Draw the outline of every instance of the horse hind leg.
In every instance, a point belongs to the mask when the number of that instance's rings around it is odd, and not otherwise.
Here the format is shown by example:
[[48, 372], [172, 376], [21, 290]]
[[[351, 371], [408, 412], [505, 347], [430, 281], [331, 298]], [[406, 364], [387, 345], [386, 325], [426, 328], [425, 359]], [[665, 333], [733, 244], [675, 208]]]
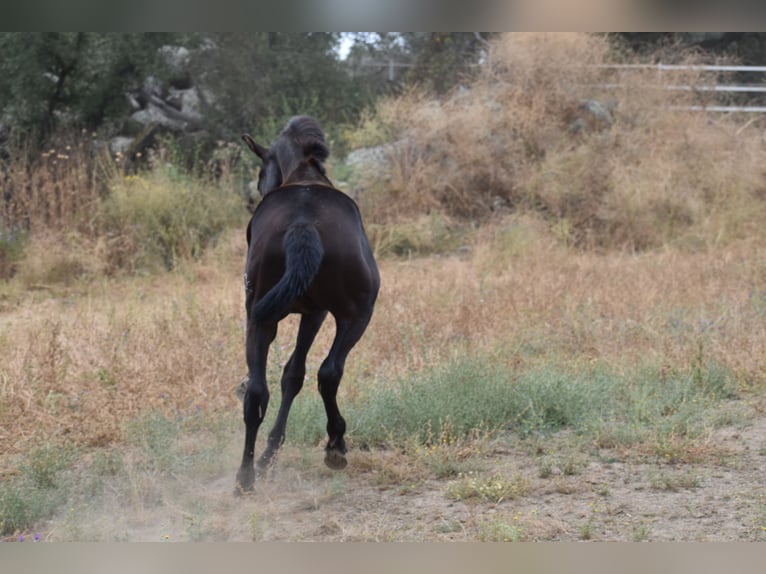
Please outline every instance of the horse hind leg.
[[256, 326], [252, 323], [248, 328], [246, 347], [249, 373], [247, 385], [243, 399], [243, 416], [246, 429], [244, 450], [241, 465], [237, 474], [235, 494], [240, 494], [252, 490], [256, 476], [254, 465], [254, 452], [257, 433], [265, 415], [269, 400], [269, 392], [266, 379], [266, 364], [269, 347], [276, 335], [277, 323], [260, 323]]
[[347, 463], [346, 457], [347, 449], [344, 438], [346, 423], [339, 410], [336, 399], [338, 387], [343, 374], [343, 366], [339, 366], [329, 355], [320, 368], [318, 375], [318, 381], [319, 391], [324, 403], [327, 417], [327, 427], [328, 441], [325, 448], [325, 463], [330, 469], [340, 470], [346, 467]]
[[339, 470], [345, 468], [347, 464], [346, 454], [347, 448], [344, 437], [346, 429], [346, 423], [339, 410], [336, 397], [338, 388], [343, 375], [346, 359], [353, 346], [359, 341], [369, 322], [369, 317], [363, 320], [351, 321], [336, 321], [336, 335], [330, 352], [318, 371], [318, 381], [319, 391], [324, 403], [327, 417], [327, 426], [328, 440], [325, 450], [325, 463], [330, 469]]
[[254, 452], [257, 432], [263, 420], [269, 400], [269, 392], [265, 381], [260, 380], [251, 374], [248, 383], [243, 400], [243, 416], [246, 428], [244, 450], [241, 465], [238, 471], [236, 481], [235, 494], [252, 491], [256, 477], [256, 471], [254, 467]]

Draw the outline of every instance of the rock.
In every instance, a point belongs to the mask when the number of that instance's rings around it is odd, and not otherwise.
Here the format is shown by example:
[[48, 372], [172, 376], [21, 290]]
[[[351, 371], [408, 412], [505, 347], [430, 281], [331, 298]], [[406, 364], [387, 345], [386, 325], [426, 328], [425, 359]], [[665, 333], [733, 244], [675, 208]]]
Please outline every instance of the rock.
[[109, 150], [114, 154], [125, 154], [130, 148], [135, 138], [122, 136], [118, 136], [113, 138], [109, 142]]
[[590, 99], [586, 100], [582, 100], [578, 106], [574, 108], [570, 108], [565, 114], [565, 118], [570, 132], [575, 133], [598, 131], [611, 126], [614, 120], [612, 111], [616, 109], [617, 103], [613, 101], [605, 103], [595, 100]]
[[191, 51], [187, 48], [183, 46], [175, 46], [167, 45], [159, 48], [159, 52], [165, 62], [171, 69], [175, 73], [181, 73], [185, 71], [191, 59]]
[[182, 90], [171, 88], [168, 95], [166, 102], [174, 107], [188, 117], [198, 120], [203, 119], [201, 98], [196, 88]]

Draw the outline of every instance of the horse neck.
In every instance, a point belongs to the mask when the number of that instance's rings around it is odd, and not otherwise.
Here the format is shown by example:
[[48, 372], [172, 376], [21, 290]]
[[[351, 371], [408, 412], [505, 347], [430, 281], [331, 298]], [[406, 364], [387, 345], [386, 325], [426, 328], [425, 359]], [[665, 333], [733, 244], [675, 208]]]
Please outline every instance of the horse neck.
[[321, 164], [315, 159], [311, 159], [300, 162], [296, 168], [292, 170], [284, 180], [282, 186], [300, 183], [317, 183], [332, 187], [333, 185], [329, 178], [322, 172]]

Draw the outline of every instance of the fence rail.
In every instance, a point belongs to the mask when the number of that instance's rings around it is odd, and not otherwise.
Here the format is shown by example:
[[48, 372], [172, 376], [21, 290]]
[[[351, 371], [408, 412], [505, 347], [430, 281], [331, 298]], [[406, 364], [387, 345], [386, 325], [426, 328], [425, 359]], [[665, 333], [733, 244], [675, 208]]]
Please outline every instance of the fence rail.
[[[766, 66], [722, 65], [674, 65], [658, 63], [658, 64], [610, 64], [595, 66], [600, 68], [632, 70], [631, 69], [655, 70], [659, 72], [684, 70], [718, 72], [742, 72], [766, 74]], [[761, 84], [727, 85], [701, 85], [697, 86], [689, 85], [649, 85], [648, 88], [683, 91], [731, 93], [766, 93], [766, 83]], [[727, 113], [737, 112], [748, 113], [766, 113], [766, 105], [691, 105], [689, 106], [677, 106], [674, 108], [693, 111], [720, 112]], [[605, 88], [619, 88], [623, 85], [614, 83], [600, 85]], [[763, 80], [766, 82], [766, 75]]]

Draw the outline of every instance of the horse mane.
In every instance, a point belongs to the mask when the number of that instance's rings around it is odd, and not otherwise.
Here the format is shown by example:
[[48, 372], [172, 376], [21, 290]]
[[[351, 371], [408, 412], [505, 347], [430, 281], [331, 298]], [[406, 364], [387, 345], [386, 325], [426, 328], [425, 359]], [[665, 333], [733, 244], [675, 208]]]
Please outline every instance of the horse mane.
[[315, 118], [308, 116], [295, 116], [289, 122], [272, 146], [272, 151], [275, 155], [283, 175], [283, 184], [288, 182], [316, 180], [328, 184], [324, 162], [329, 156], [330, 151], [323, 132]]
[[303, 158], [308, 159], [313, 158], [322, 164], [329, 156], [330, 151], [323, 131], [315, 118], [308, 116], [295, 116], [288, 123], [281, 135], [287, 138], [293, 145], [295, 149]]

